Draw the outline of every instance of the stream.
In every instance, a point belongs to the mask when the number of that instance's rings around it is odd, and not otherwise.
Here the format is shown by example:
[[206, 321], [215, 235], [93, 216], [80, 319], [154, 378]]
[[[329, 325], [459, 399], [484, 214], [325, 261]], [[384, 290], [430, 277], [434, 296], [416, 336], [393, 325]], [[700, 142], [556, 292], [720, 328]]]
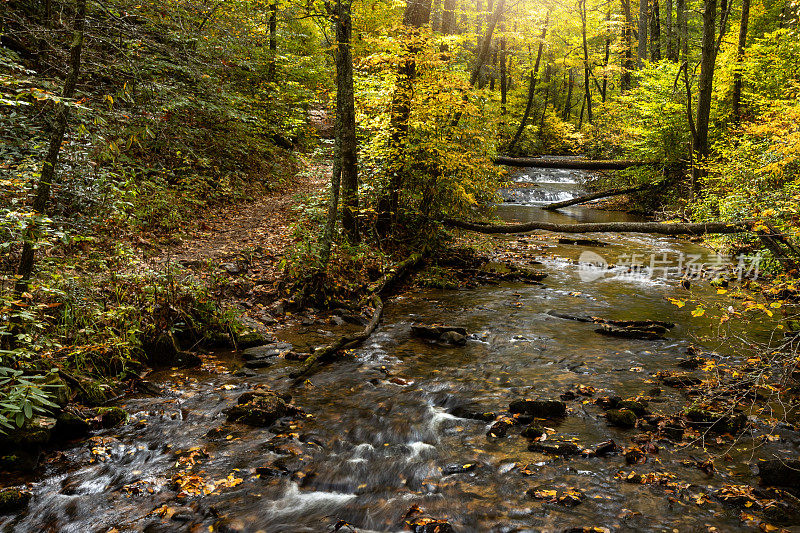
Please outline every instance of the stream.
[[[293, 402], [306, 414], [268, 429], [226, 423], [224, 412], [242, 392], [260, 385], [284, 391], [295, 363], [282, 361], [267, 369], [241, 372], [241, 358], [226, 351], [205, 356], [202, 368], [157, 370], [148, 377], [164, 394], [131, 396], [120, 403], [131, 415], [123, 427], [96, 433], [91, 441], [70, 448], [33, 483], [29, 510], [20, 516], [0, 516], [0, 531], [30, 532], [187, 531], [298, 532], [336, 531], [372, 532], [408, 532], [403, 519], [418, 506], [423, 516], [446, 520], [456, 532], [562, 531], [575, 527], [599, 527], [614, 531], [724, 531], [757, 530], [743, 526], [739, 510], [702, 497], [725, 485], [757, 484], [753, 463], [760, 457], [798, 445], [792, 432], [755, 450], [751, 440], [708, 442], [710, 452], [730, 459], [717, 461], [713, 478], [690, 462], [707, 458], [703, 448], [659, 440], [648, 450], [646, 463], [629, 466], [622, 455], [557, 457], [528, 450], [529, 441], [513, 427], [504, 438], [486, 437], [491, 422], [455, 416], [465, 410], [502, 413], [513, 399], [556, 398], [579, 385], [596, 388], [595, 394], [568, 401], [569, 413], [563, 420], [545, 420], [549, 441], [570, 441], [590, 449], [609, 439], [626, 448], [639, 431], [610, 427], [593, 399], [602, 396], [651, 396], [649, 410], [667, 414], [679, 412], [688, 402], [681, 390], [657, 384], [652, 374], [661, 370], [681, 371], [675, 364], [713, 325], [666, 300], [689, 298], [677, 281], [691, 255], [713, 264], [709, 251], [683, 239], [656, 235], [569, 235], [601, 240], [606, 246], [563, 244], [553, 235], [507, 236], [509, 249], [536, 260], [548, 276], [541, 284], [504, 283], [465, 290], [418, 290], [390, 300], [380, 329], [349, 357], [316, 373], [309, 382], [292, 390]], [[513, 178], [525, 188], [504, 189], [498, 211], [503, 220], [570, 222], [639, 220], [631, 214], [575, 206], [550, 213], [536, 206], [577, 196], [587, 175], [581, 171], [520, 169]], [[626, 320], [652, 319], [676, 323], [661, 341], [617, 339], [597, 334], [594, 324], [554, 317], [551, 312]], [[443, 347], [411, 336], [409, 327], [415, 322], [456, 324], [471, 333], [465, 347]], [[301, 350], [326, 341], [323, 324], [281, 330], [277, 335]], [[568, 491], [575, 488], [584, 494], [578, 505], [528, 496], [530, 489]], [[619, 474], [666, 472], [677, 475], [672, 484], [632, 484]], [[654, 256], [675, 270], [669, 278], [636, 267], [635, 257], [650, 265]], [[722, 298], [706, 281], [693, 282], [691, 296], [713, 302]], [[185, 495], [179, 497], [172, 480], [182, 470]], [[579, 266], [587, 258], [609, 264], [600, 270]], [[274, 475], [269, 466], [279, 465], [294, 475]], [[726, 357], [725, 346], [705, 346]]]

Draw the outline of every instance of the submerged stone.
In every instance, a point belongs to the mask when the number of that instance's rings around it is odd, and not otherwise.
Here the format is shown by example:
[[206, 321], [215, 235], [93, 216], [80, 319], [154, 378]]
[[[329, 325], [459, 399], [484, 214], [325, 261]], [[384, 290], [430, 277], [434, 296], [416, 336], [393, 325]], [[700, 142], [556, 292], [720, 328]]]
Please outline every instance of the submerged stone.
[[768, 485], [797, 488], [800, 484], [800, 460], [792, 459], [773, 459], [757, 463], [759, 470], [759, 476], [763, 484]]

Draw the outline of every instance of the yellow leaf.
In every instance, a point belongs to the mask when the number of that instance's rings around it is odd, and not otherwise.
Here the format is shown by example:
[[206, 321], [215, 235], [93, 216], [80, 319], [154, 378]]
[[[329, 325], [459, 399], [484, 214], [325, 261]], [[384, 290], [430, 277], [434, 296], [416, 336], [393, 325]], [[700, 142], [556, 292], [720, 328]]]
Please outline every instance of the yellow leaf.
[[671, 303], [679, 308], [681, 308], [685, 305], [685, 301], [671, 298], [667, 298], [670, 302]]
[[699, 317], [704, 315], [706, 310], [701, 307], [696, 307], [690, 314], [694, 317]]

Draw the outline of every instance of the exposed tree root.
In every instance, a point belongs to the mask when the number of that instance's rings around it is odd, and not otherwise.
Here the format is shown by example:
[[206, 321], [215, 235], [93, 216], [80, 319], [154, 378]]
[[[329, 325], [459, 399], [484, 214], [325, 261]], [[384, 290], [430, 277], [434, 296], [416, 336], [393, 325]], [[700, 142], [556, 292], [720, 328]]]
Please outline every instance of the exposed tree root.
[[362, 306], [371, 301], [374, 309], [370, 323], [360, 332], [341, 336], [325, 347], [317, 350], [305, 360], [302, 367], [289, 375], [294, 379], [292, 386], [298, 385], [306, 376], [310, 374], [316, 365], [330, 359], [342, 350], [355, 348], [371, 336], [376, 329], [382, 316], [384, 305], [380, 295], [409, 270], [421, 261], [422, 257], [420, 254], [413, 254], [406, 259], [394, 266], [383, 276], [369, 287], [367, 294], [361, 301]]

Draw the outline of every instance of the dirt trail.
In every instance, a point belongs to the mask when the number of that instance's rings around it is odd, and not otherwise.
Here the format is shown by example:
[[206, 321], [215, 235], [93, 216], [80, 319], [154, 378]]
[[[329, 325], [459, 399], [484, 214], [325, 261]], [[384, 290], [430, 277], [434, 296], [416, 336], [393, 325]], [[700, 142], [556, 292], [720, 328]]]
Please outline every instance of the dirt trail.
[[[277, 266], [285, 252], [296, 240], [291, 225], [298, 219], [299, 213], [296, 208], [304, 197], [322, 189], [329, 178], [330, 166], [328, 159], [301, 157], [300, 169], [285, 185], [253, 201], [213, 208], [198, 216], [196, 228], [189, 232], [181, 241], [164, 250], [156, 259], [157, 263], [173, 262], [195, 269], [207, 261], [232, 275], [241, 275], [246, 271], [250, 277], [255, 276], [260, 284], [267, 284], [275, 281], [280, 273]], [[248, 264], [242, 263], [246, 255]]]

